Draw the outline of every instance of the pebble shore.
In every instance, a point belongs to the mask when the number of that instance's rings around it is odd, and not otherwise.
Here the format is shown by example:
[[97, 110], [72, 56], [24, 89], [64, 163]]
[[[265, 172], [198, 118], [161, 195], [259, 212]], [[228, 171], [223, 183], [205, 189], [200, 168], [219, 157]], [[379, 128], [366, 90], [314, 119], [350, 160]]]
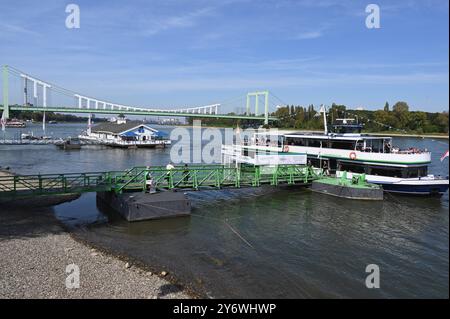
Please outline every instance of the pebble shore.
[[[165, 273], [155, 275], [130, 263], [91, 248], [75, 240], [62, 226], [53, 215], [52, 209], [45, 208], [29, 211], [0, 208], [0, 275], [0, 298], [135, 298], [146, 299], [169, 298], [192, 298], [181, 286], [172, 284], [164, 277]], [[66, 267], [70, 264], [78, 265], [80, 272], [80, 288], [66, 288], [66, 279], [70, 273], [66, 273]]]

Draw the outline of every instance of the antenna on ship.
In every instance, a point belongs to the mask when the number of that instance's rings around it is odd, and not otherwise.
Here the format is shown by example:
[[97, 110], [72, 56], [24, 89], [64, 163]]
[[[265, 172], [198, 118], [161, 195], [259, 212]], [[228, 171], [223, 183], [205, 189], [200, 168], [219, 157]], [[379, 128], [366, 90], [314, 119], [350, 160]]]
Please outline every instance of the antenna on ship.
[[328, 133], [327, 121], [326, 114], [326, 109], [325, 105], [322, 104], [320, 109], [321, 110], [318, 112], [323, 114], [324, 126], [325, 135], [329, 134]]

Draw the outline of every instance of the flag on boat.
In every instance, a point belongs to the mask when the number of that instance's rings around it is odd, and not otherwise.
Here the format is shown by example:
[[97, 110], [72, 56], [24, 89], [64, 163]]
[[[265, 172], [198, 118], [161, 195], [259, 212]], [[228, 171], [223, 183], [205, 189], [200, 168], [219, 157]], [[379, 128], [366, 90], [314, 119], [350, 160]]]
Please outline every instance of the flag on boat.
[[442, 156], [440, 159], [441, 162], [443, 162], [445, 158], [449, 156], [449, 150], [447, 150]]

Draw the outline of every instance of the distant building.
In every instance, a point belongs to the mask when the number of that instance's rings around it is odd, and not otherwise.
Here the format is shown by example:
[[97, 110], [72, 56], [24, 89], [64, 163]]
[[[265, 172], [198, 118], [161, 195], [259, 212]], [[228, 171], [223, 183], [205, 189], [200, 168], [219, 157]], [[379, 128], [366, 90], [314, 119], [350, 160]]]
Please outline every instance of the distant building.
[[158, 124], [165, 125], [180, 125], [181, 123], [179, 119], [172, 118], [168, 118], [166, 119], [161, 119], [158, 123]]
[[117, 147], [133, 148], [140, 147], [164, 147], [171, 144], [171, 142], [166, 134], [150, 127], [140, 121], [128, 121], [123, 117], [119, 116], [115, 122], [107, 122], [99, 124], [91, 128], [90, 132], [80, 136], [80, 139], [91, 141], [99, 144]]

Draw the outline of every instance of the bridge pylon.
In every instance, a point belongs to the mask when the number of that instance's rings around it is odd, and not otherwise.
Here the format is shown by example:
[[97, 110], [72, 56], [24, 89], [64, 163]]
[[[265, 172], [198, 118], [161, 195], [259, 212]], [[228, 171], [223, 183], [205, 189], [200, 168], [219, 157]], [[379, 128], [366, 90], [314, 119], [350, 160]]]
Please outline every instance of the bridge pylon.
[[265, 91], [251, 92], [247, 94], [246, 113], [247, 116], [251, 116], [250, 111], [251, 98], [254, 97], [255, 99], [255, 116], [259, 116], [259, 97], [262, 96], [264, 97], [264, 123], [266, 126], [269, 122], [269, 91]]
[[9, 118], [9, 83], [8, 70], [8, 66], [4, 64], [3, 69], [3, 107], [2, 120], [5, 120]]

